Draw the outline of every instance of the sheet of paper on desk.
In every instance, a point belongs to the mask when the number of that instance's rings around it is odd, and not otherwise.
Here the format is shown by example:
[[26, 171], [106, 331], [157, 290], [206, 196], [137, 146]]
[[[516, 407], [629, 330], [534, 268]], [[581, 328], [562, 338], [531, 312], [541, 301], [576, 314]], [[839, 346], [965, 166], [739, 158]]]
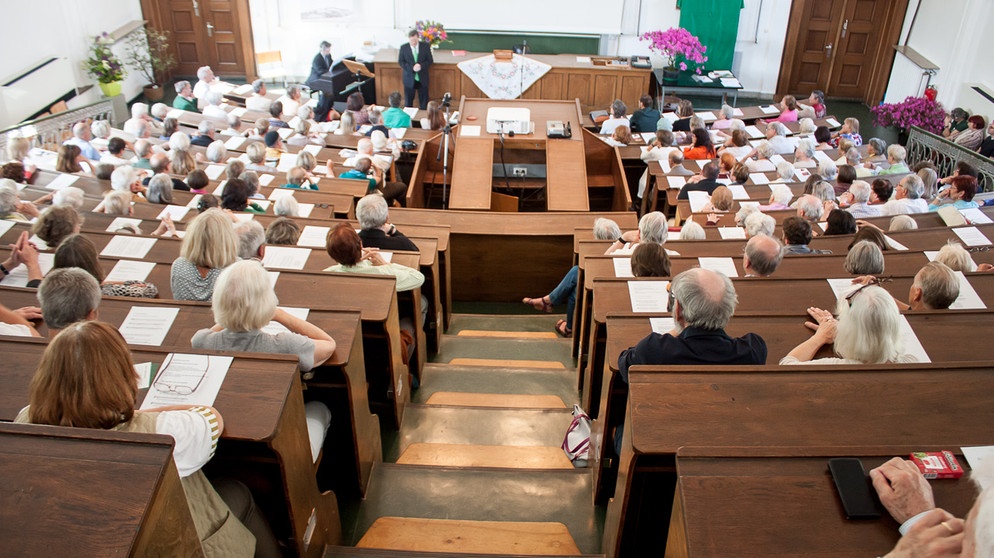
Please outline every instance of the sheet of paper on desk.
[[[114, 233], [121, 229], [129, 226], [140, 227], [142, 221], [141, 219], [121, 217], [116, 217], [105, 230], [108, 232]], [[2, 225], [0, 225], [0, 237], [5, 232]]]
[[671, 332], [675, 327], [675, 320], [671, 317], [654, 317], [649, 319], [651, 328], [653, 332], [661, 335]]
[[738, 79], [734, 78], [721, 78], [720, 82], [723, 87], [730, 88], [741, 88], [742, 86]]
[[749, 176], [754, 185], [765, 185], [770, 183], [769, 178], [763, 173], [750, 173]]
[[725, 178], [720, 178], [716, 179], [716, 182], [722, 185], [728, 186], [731, 185], [731, 179]]
[[311, 214], [315, 207], [315, 204], [309, 203], [298, 203], [297, 217], [302, 218], [308, 218]]
[[640, 134], [643, 139], [644, 142], [648, 144], [655, 140], [656, 136], [656, 134], [651, 132], [645, 132]]
[[733, 116], [737, 117], [741, 117], [744, 115], [743, 111], [739, 108], [734, 108], [733, 111]]
[[837, 300], [843, 298], [859, 287], [860, 285], [852, 283], [852, 277], [846, 278], [834, 278], [826, 279], [834, 294]]
[[816, 150], [814, 158], [820, 163], [830, 161], [834, 162], [824, 151], [820, 150]]
[[321, 152], [321, 146], [315, 144], [311, 144], [303, 147], [301, 151], [310, 153], [316, 156]]
[[143, 389], [147, 388], [151, 385], [152, 366], [152, 362], [134, 363], [134, 368], [138, 376], [138, 388]]
[[834, 128], [841, 127], [841, 126], [840, 122], [833, 118], [829, 118], [825, 120], [829, 125], [830, 127]]
[[267, 271], [270, 281], [271, 287], [275, 289], [276, 284], [281, 273], [277, 271]]
[[[328, 227], [306, 225], [298, 238], [297, 246], [306, 247], [322, 248], [326, 247], [326, 238], [331, 229]], [[267, 252], [271, 248], [267, 246]]]
[[402, 110], [412, 118], [414, 118], [418, 112], [418, 108], [414, 107], [407, 107]]
[[205, 173], [210, 180], [217, 180], [225, 170], [225, 166], [216, 164], [212, 164], [207, 166], [204, 170]]
[[[288, 307], [278, 306], [281, 309], [293, 316], [306, 321], [309, 314], [309, 308]], [[290, 330], [281, 324], [275, 321], [271, 321], [269, 324], [262, 328], [262, 331], [274, 335], [280, 333], [290, 332]]]
[[957, 298], [950, 307], [950, 309], [962, 310], [965, 309], [987, 309], [985, 304], [962, 271], [954, 271], [959, 281], [960, 290]]
[[176, 222], [182, 221], [191, 209], [189, 207], [176, 205], [166, 205], [156, 218], [161, 220], [168, 214], [173, 221]]
[[579, 63], [588, 64], [592, 64], [592, 60], [591, 57], [579, 56], [576, 57], [576, 62]]
[[903, 353], [914, 355], [918, 362], [927, 363], [932, 361], [924, 349], [917, 335], [905, 316], [901, 314], [899, 323], [900, 337], [904, 342], [904, 346]]
[[464, 125], [460, 127], [460, 137], [476, 137], [480, 136], [481, 132], [481, 126], [477, 125]]
[[292, 129], [296, 127], [300, 120], [299, 116], [294, 116], [291, 120], [287, 122], [288, 126]]
[[231, 216], [239, 223], [243, 223], [254, 219], [254, 214], [250, 213], [235, 213]]
[[701, 268], [721, 273], [730, 278], [738, 277], [737, 270], [734, 262], [731, 257], [699, 257], [699, 263]]
[[34, 234], [28, 239], [29, 243], [34, 244], [37, 249], [43, 251], [51, 250], [52, 248], [43, 240], [36, 234]]
[[744, 228], [740, 227], [719, 227], [718, 230], [719, 234], [722, 239], [746, 239], [746, 232]]
[[263, 262], [264, 267], [269, 268], [300, 270], [304, 268], [311, 252], [310, 248], [299, 248], [280, 246], [267, 246]]
[[991, 241], [975, 226], [954, 228], [953, 231], [967, 246], [978, 246], [991, 245]]
[[707, 192], [701, 191], [691, 191], [687, 193], [692, 213], [700, 213], [710, 201], [710, 197]]
[[705, 121], [713, 121], [717, 119], [714, 113], [709, 111], [705, 111], [703, 112], [699, 112], [695, 114]]
[[743, 185], [735, 184], [730, 184], [726, 187], [731, 191], [734, 200], [746, 200], [750, 199], [748, 194]]
[[960, 213], [966, 218], [969, 223], [974, 225], [979, 224], [988, 224], [994, 222], [994, 221], [978, 208], [969, 208], [967, 209], [959, 209]]
[[612, 259], [615, 273], [615, 277], [634, 277], [631, 267], [631, 258], [618, 257]]
[[[233, 361], [232, 356], [205, 355], [170, 353], [166, 358], [153, 381], [140, 408], [146, 410], [169, 405], [200, 405], [213, 406], [216, 398]], [[191, 394], [184, 394], [188, 390], [193, 390]]]
[[326, 165], [318, 165], [313, 170], [314, 174], [315, 174], [334, 176], [329, 173], [328, 166]]
[[[985, 461], [989, 464], [990, 460], [994, 460], [994, 446], [965, 446], [960, 448], [971, 470], [979, 469]], [[987, 484], [981, 484], [981, 489], [984, 490], [990, 488], [989, 481], [989, 479]]]
[[128, 344], [152, 346], [161, 346], [174, 321], [181, 309], [174, 307], [163, 307], [133, 306], [119, 328], [120, 332]]
[[236, 116], [240, 118], [248, 111], [245, 107], [237, 107], [233, 109], [232, 109], [229, 114]]
[[679, 118], [675, 112], [664, 112], [661, 117], [671, 122], [674, 122], [679, 119]]
[[178, 109], [173, 109], [167, 113], [167, 118], [173, 118], [178, 120], [184, 116], [185, 111]]
[[778, 108], [772, 105], [768, 105], [770, 106], [761, 106], [759, 107], [761, 111], [765, 114], [775, 114], [779, 112]]
[[187, 205], [187, 207], [192, 208], [197, 208], [198, 205], [203, 196], [201, 194], [197, 194], [192, 197], [190, 201]]
[[820, 228], [823, 232], [828, 229], [827, 228], [827, 221], [820, 221], [816, 223]]
[[233, 136], [225, 141], [225, 147], [229, 150], [238, 150], [248, 139], [242, 136]]
[[745, 131], [749, 138], [761, 138], [765, 137], [765, 133], [761, 131], [754, 125], [746, 126]]
[[805, 181], [809, 178], [811, 174], [809, 170], [805, 168], [795, 168], [795, 173], [797, 177], [797, 181]]
[[668, 185], [670, 189], [679, 189], [683, 187], [686, 183], [686, 177], [680, 176], [667, 176], [666, 178]]
[[[25, 287], [29, 280], [27, 268], [23, 265], [19, 265], [18, 267], [10, 271], [10, 273], [3, 281], [3, 286], [21, 287]], [[39, 265], [43, 275], [47, 275], [52, 268], [54, 263], [54, 253], [43, 253], [38, 254]]]
[[295, 166], [296, 166], [297, 154], [293, 153], [282, 153], [277, 164], [277, 170], [284, 173], [288, 171]]
[[900, 251], [905, 251], [910, 250], [906, 246], [900, 243], [887, 235], [884, 235], [885, 240], [892, 249]]
[[769, 161], [775, 165], [779, 165], [781, 163], [785, 162], [785, 159], [779, 154], [774, 154], [768, 158]]
[[697, 75], [695, 74], [691, 76], [693, 80], [694, 80], [700, 83], [705, 84], [713, 83], [713, 80], [709, 77], [702, 75]]
[[628, 284], [631, 303], [633, 312], [649, 312], [662, 313], [667, 311], [668, 296], [667, 287], [670, 281], [630, 281]]
[[[0, 236], [5, 234], [15, 225], [15, 221], [4, 220], [0, 220]], [[134, 220], [137, 221], [140, 223], [140, 220]], [[108, 230], [109, 232], [113, 232], [109, 229]]]
[[289, 137], [294, 133], [293, 129], [289, 128], [279, 128], [276, 130], [281, 139], [285, 140]]
[[100, 253], [100, 256], [137, 259], [143, 259], [156, 243], [157, 239], [153, 238], [147, 238], [124, 235], [115, 235], [108, 243]]
[[286, 188], [275, 188], [267, 198], [274, 201], [286, 197], [294, 197], [294, 193], [296, 192], [296, 189]]
[[267, 173], [259, 173], [259, 180], [261, 186], [267, 186], [274, 181], [275, 175]]
[[77, 175], [72, 174], [60, 173], [51, 181], [45, 186], [46, 189], [51, 190], [60, 190], [71, 185], [77, 181], [80, 177]]
[[119, 260], [105, 278], [105, 282], [145, 281], [156, 265], [155, 262], [151, 262], [132, 260]]
[[760, 202], [746, 201], [741, 201], [739, 205], [740, 205], [740, 208], [751, 207], [755, 207], [758, 209], [759, 205], [760, 207]]
[[237, 95], [245, 95], [253, 90], [251, 83], [247, 83], [239, 86], [235, 88], [232, 92]]

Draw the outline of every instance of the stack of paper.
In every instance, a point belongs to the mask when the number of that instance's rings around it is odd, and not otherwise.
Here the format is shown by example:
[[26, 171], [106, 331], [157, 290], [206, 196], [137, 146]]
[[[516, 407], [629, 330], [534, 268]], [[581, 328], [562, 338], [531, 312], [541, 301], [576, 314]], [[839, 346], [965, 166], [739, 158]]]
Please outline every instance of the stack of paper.
[[742, 86], [738, 79], [734, 78], [721, 78], [720, 82], [721, 82], [722, 87], [729, 88], [741, 88]]

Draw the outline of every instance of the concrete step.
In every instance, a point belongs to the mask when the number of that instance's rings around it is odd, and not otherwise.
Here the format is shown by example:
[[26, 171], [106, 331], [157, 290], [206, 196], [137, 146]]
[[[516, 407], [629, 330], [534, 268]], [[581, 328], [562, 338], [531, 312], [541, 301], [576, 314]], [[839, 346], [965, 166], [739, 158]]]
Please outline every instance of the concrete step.
[[[576, 388], [576, 374], [574, 370], [553, 370], [518, 368], [507, 367], [498, 369], [487, 367], [471, 366], [437, 363], [428, 363], [423, 371], [421, 387], [412, 394], [412, 402], [440, 404], [432, 399], [436, 392], [487, 394], [555, 395], [568, 407], [579, 400]], [[510, 406], [524, 406], [520, 403]]]
[[570, 469], [574, 468], [561, 447], [556, 446], [544, 447], [495, 446], [424, 443], [410, 444], [397, 461], [398, 464], [461, 467], [481, 467], [531, 469]]

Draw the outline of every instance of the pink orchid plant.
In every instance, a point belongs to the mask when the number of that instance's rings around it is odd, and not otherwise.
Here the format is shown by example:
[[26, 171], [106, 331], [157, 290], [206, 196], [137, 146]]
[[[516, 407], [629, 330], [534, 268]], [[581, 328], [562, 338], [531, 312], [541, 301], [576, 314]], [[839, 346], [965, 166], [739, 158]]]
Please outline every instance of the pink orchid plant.
[[668, 59], [668, 68], [677, 68], [682, 71], [687, 71], [689, 62], [695, 64], [695, 73], [702, 74], [702, 66], [708, 59], [706, 55], [706, 47], [702, 45], [699, 39], [684, 28], [671, 28], [665, 31], [653, 31], [645, 33], [639, 37], [640, 40], [649, 42], [649, 48]]
[[944, 126], [945, 111], [941, 103], [925, 97], [915, 97], [909, 96], [903, 101], [896, 103], [882, 103], [876, 107], [872, 107], [871, 111], [874, 115], [874, 124], [878, 126], [892, 126], [908, 131], [913, 125], [939, 135]]

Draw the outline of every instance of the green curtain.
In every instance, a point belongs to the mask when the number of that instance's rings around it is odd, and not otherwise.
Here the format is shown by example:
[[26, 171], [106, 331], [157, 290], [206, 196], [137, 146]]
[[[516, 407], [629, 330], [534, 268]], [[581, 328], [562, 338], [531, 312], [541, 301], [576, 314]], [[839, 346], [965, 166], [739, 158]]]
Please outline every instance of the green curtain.
[[699, 38], [703, 45], [707, 47], [708, 62], [704, 66], [709, 70], [731, 70], [740, 12], [744, 5], [744, 0], [677, 0], [677, 6], [680, 10], [680, 26], [686, 29]]

